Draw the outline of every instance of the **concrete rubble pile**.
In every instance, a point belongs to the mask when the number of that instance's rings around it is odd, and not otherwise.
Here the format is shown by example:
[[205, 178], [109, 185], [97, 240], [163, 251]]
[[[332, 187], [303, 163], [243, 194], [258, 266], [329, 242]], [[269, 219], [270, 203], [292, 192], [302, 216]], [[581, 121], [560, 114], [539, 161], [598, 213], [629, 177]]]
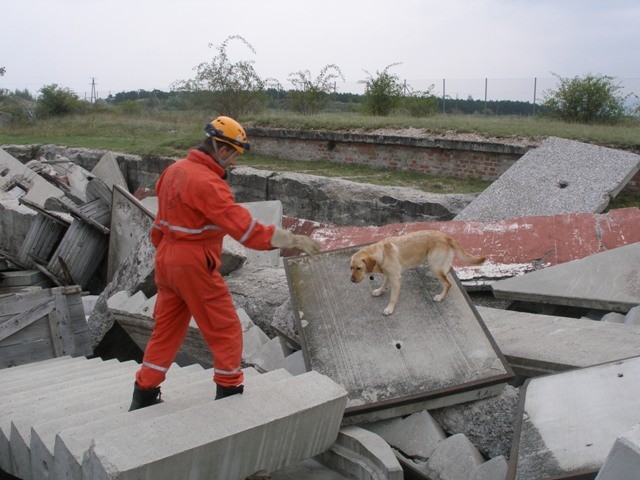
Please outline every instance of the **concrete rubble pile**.
[[[194, 321], [162, 388], [163, 403], [128, 413], [134, 374], [152, 330], [156, 292], [153, 277], [154, 250], [147, 235], [157, 208], [154, 196], [133, 195], [118, 156], [106, 151], [87, 170], [57, 151], [41, 158], [19, 161], [0, 148], [0, 445], [0, 471], [22, 478], [164, 478], [381, 479], [476, 480], [577, 478], [632, 479], [640, 467], [640, 226], [639, 209], [603, 212], [606, 205], [640, 169], [639, 155], [552, 138], [528, 153], [478, 198], [456, 199], [457, 218], [366, 226], [331, 223], [324, 208], [322, 224], [286, 216], [281, 201], [243, 202], [257, 220], [312, 235], [324, 246], [317, 257], [296, 256], [296, 252], [254, 252], [227, 237], [223, 249], [222, 268], [243, 325], [245, 394], [213, 402], [211, 354]], [[394, 316], [381, 316], [382, 299], [372, 298], [369, 287], [348, 282], [348, 257], [362, 244], [428, 227], [449, 233], [472, 252], [488, 256], [485, 265], [468, 269], [453, 263], [451, 296], [439, 305], [423, 292], [437, 289], [437, 282], [422, 266], [404, 274], [402, 299]], [[549, 186], [544, 201], [504, 201], [513, 185], [535, 196], [539, 182]], [[540, 162], [548, 164], [542, 179], [535, 180]]]

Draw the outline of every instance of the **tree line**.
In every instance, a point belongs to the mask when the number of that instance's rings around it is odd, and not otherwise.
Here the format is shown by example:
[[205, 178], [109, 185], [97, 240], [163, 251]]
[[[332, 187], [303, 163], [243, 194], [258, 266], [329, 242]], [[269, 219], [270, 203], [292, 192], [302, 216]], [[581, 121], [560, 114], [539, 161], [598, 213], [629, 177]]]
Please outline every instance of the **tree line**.
[[[438, 113], [500, 115], [543, 115], [571, 122], [614, 124], [639, 115], [638, 107], [631, 113], [626, 105], [631, 94], [623, 95], [621, 86], [610, 76], [589, 74], [581, 77], [563, 78], [557, 75], [559, 86], [555, 91], [548, 92], [544, 101], [539, 105], [521, 101], [486, 101], [469, 98], [465, 100], [436, 97], [433, 84], [423, 91], [415, 90], [400, 79], [392, 70], [400, 63], [391, 64], [373, 74], [365, 71], [367, 77], [359, 82], [364, 85], [364, 94], [340, 93], [335, 92], [336, 81], [345, 81], [340, 68], [333, 64], [325, 65], [315, 77], [308, 69], [291, 73], [288, 79], [294, 88], [285, 90], [277, 80], [259, 76], [250, 60], [232, 61], [226, 52], [231, 41], [240, 41], [254, 54], [254, 48], [243, 38], [236, 35], [227, 38], [217, 49], [212, 59], [196, 66], [194, 78], [174, 81], [169, 92], [137, 90], [109, 95], [99, 106], [82, 100], [70, 89], [54, 84], [42, 87], [36, 100], [25, 91], [10, 92], [0, 89], [0, 110], [10, 113], [18, 120], [40, 118], [86, 112], [91, 109], [114, 107], [120, 113], [135, 115], [147, 110], [200, 110], [235, 117], [268, 109], [288, 110], [307, 115], [313, 115], [325, 112], [356, 112], [375, 116], [406, 115], [416, 117], [427, 117]], [[0, 75], [7, 73], [3, 67]]]

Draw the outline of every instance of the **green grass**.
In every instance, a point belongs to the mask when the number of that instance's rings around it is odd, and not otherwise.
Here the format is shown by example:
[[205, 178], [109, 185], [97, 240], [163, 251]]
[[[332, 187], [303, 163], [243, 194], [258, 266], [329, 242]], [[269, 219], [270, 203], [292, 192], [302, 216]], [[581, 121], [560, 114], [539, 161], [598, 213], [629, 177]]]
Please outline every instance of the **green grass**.
[[[633, 121], [617, 126], [605, 126], [572, 124], [536, 117], [518, 117], [438, 114], [427, 118], [418, 118], [394, 116], [386, 117], [375, 117], [352, 113], [331, 113], [309, 116], [280, 111], [270, 111], [257, 115], [248, 115], [239, 119], [245, 126], [288, 128], [302, 130], [352, 131], [365, 133], [379, 129], [420, 129], [435, 136], [452, 132], [473, 133], [491, 139], [529, 138], [540, 139], [549, 136], [555, 136], [640, 152], [640, 122]], [[208, 116], [201, 112], [168, 111], [148, 112], [137, 115], [127, 115], [106, 111], [98, 111], [94, 113], [42, 120], [20, 125], [11, 124], [0, 128], [0, 144], [54, 144], [63, 146], [102, 149], [151, 157], [163, 156], [181, 157], [200, 142]], [[288, 171], [343, 178], [354, 181], [384, 185], [411, 187], [434, 193], [479, 193], [491, 183], [477, 180], [459, 180], [448, 177], [433, 177], [413, 172], [391, 171], [358, 166], [350, 166], [321, 161], [298, 161], [248, 154], [241, 158], [240, 164], [279, 172]], [[610, 208], [640, 207], [640, 195], [625, 195], [617, 198]]]

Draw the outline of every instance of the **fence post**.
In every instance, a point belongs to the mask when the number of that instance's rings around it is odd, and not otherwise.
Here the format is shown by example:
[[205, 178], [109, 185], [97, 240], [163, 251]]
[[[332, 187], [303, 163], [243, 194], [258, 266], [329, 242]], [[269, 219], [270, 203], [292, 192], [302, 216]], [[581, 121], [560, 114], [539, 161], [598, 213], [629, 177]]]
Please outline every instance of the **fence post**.
[[536, 110], [536, 99], [537, 81], [537, 77], [534, 77], [534, 86], [533, 105], [533, 116], [535, 116]]
[[446, 81], [443, 77], [443, 84], [442, 103], [442, 113], [445, 113], [445, 95], [446, 85]]

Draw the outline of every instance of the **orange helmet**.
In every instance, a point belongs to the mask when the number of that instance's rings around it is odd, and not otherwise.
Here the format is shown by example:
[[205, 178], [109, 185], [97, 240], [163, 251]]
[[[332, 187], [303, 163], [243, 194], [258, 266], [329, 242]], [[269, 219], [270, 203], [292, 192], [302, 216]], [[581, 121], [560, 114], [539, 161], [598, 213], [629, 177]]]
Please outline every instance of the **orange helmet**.
[[250, 150], [250, 143], [247, 141], [247, 137], [244, 128], [236, 121], [229, 117], [223, 116], [219, 116], [205, 126], [204, 130], [207, 136], [230, 145], [240, 153]]

